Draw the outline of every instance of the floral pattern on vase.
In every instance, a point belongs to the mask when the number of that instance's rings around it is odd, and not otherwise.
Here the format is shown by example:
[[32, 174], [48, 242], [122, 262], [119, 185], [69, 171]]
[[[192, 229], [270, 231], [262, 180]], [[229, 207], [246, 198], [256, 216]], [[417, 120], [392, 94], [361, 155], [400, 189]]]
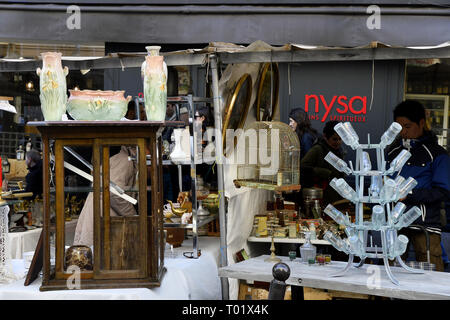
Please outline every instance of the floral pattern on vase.
[[142, 66], [142, 70], [144, 71], [144, 98], [146, 115], [148, 121], [164, 121], [165, 119], [167, 103], [167, 67], [162, 56], [159, 55], [160, 46], [151, 46], [146, 48], [149, 53]]
[[62, 68], [61, 57], [61, 52], [46, 52], [41, 54], [43, 62], [43, 67], [36, 70], [37, 75], [40, 77], [40, 96], [41, 108], [45, 121], [62, 121], [62, 116], [66, 113], [67, 94], [66, 77], [68, 73], [68, 68], [66, 67]]

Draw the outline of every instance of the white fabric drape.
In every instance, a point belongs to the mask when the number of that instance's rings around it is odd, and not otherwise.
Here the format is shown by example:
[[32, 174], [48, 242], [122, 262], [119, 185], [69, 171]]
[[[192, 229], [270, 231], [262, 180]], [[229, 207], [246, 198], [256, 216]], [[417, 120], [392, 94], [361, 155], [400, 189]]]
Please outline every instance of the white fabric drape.
[[8, 228], [9, 230], [8, 215], [10, 209], [8, 205], [3, 205], [5, 206], [0, 206], [0, 283], [9, 283], [19, 279], [13, 272], [11, 261], [9, 257], [9, 249]]
[[[251, 252], [247, 244], [247, 239], [250, 235], [252, 228], [255, 215], [263, 213], [266, 209], [266, 201], [273, 199], [273, 192], [265, 190], [246, 188], [247, 187], [236, 188], [233, 182], [237, 177], [237, 164], [224, 164], [224, 179], [225, 195], [228, 199], [226, 244], [227, 246], [227, 257], [228, 265], [235, 264], [235, 253], [244, 248], [251, 256]], [[223, 102], [222, 107], [225, 108], [228, 98], [233, 92], [234, 87], [238, 80], [246, 73], [250, 74], [252, 81], [252, 94], [250, 106], [244, 126], [244, 130], [251, 124], [256, 121], [256, 109], [255, 102], [257, 97], [259, 74], [261, 70], [262, 64], [258, 63], [229, 65], [225, 70], [219, 82], [219, 92]], [[229, 279], [229, 300], [237, 300], [239, 288], [238, 280], [234, 279]], [[230, 159], [235, 155], [231, 154]]]

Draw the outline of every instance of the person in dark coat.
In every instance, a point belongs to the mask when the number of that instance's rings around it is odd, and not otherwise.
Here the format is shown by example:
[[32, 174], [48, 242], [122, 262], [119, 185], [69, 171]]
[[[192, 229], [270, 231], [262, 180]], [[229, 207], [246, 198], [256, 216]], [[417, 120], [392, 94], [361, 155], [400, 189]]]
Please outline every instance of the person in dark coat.
[[312, 126], [307, 114], [303, 108], [296, 108], [292, 109], [289, 115], [289, 125], [296, 133], [298, 137], [300, 144], [300, 159], [302, 159], [317, 140], [319, 135], [317, 131]]
[[[342, 141], [340, 137], [334, 129], [334, 126], [338, 124], [338, 121], [330, 121], [325, 124], [323, 131], [323, 135], [313, 146], [304, 157], [301, 161], [301, 171], [305, 174], [302, 176], [308, 177], [308, 179], [302, 183], [302, 187], [317, 187], [323, 189], [323, 204], [326, 205], [342, 199], [342, 198], [328, 183], [334, 178], [342, 178], [344, 174], [336, 169], [324, 159], [328, 152], [332, 152], [338, 157], [342, 159], [344, 158], [344, 153], [341, 147]], [[307, 176], [305, 173], [310, 173]]]
[[[402, 126], [400, 137], [389, 146], [387, 152], [387, 169], [390, 163], [402, 150], [407, 149], [412, 155], [402, 169], [399, 174], [406, 179], [413, 177], [419, 184], [403, 199], [398, 200], [407, 205], [406, 211], [413, 206], [417, 206], [422, 211], [422, 215], [408, 228], [399, 231], [408, 237], [414, 248], [417, 261], [427, 262], [427, 255], [426, 240], [424, 232], [414, 225], [424, 226], [430, 236], [430, 257], [431, 263], [435, 264], [437, 271], [444, 271], [442, 258], [441, 241], [441, 208], [443, 203], [450, 201], [450, 158], [448, 152], [438, 144], [437, 136], [427, 128], [425, 112], [423, 105], [416, 101], [406, 100], [397, 105], [394, 111], [394, 120]], [[403, 258], [407, 258], [406, 252]]]
[[[317, 140], [319, 135], [317, 131], [311, 125], [308, 115], [304, 109], [299, 107], [300, 108], [293, 108], [289, 114], [289, 125], [292, 129], [296, 133], [299, 140], [300, 146], [300, 158], [301, 160], [310, 149]], [[298, 192], [294, 192], [285, 195], [285, 199], [289, 201], [293, 201], [302, 207], [302, 195], [303, 191], [301, 190]], [[308, 172], [300, 171], [300, 184], [303, 188], [307, 185], [303, 184], [310, 179]]]
[[42, 197], [43, 189], [43, 177], [42, 162], [40, 154], [37, 150], [32, 149], [26, 153], [26, 164], [28, 168], [29, 172], [25, 177], [26, 183], [25, 192], [32, 192], [33, 196], [29, 199], [32, 200], [38, 196]]
[[[390, 163], [402, 150], [406, 149], [411, 153], [411, 157], [403, 167], [399, 174], [406, 179], [413, 177], [419, 184], [403, 199], [399, 200], [407, 206], [406, 211], [415, 205], [422, 211], [422, 215], [408, 228], [399, 231], [408, 237], [415, 250], [416, 261], [427, 261], [426, 237], [423, 231], [414, 225], [424, 226], [430, 236], [430, 257], [431, 263], [436, 264], [436, 271], [445, 271], [442, 259], [441, 238], [441, 206], [450, 200], [450, 158], [447, 151], [439, 145], [436, 135], [427, 127], [425, 109], [421, 103], [411, 100], [406, 100], [397, 105], [394, 110], [394, 121], [398, 122], [402, 127], [399, 138], [394, 141], [387, 151], [387, 168]], [[402, 258], [407, 259], [407, 251]]]

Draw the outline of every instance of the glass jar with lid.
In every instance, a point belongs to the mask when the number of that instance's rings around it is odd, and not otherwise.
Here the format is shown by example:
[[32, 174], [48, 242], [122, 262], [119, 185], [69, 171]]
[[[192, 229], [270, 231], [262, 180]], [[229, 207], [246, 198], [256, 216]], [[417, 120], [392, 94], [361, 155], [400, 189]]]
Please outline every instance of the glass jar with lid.
[[16, 151], [16, 159], [19, 160], [25, 160], [25, 152], [22, 147], [22, 145], [20, 145], [18, 149]]

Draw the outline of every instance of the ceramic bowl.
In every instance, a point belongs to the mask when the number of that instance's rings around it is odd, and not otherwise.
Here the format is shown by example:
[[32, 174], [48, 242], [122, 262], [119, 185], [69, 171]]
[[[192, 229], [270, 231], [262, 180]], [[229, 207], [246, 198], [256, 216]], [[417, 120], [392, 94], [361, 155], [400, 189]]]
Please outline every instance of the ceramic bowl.
[[112, 91], [90, 90], [69, 90], [70, 94], [67, 104], [67, 110], [71, 117], [76, 120], [102, 120], [117, 121], [123, 118], [127, 111], [128, 102], [131, 100], [131, 95], [126, 98], [124, 96], [125, 91]]

